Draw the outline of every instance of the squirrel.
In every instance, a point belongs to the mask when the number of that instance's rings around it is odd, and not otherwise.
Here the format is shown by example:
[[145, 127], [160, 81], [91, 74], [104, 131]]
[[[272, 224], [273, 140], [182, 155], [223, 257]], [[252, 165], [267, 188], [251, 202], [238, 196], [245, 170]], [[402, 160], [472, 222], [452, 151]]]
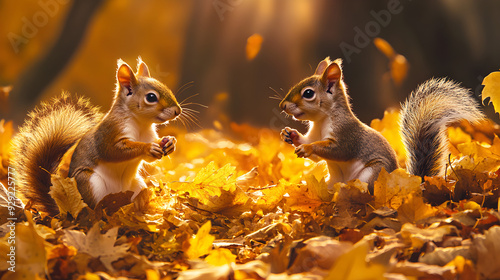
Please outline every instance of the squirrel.
[[[307, 134], [303, 135], [295, 129], [287, 127], [280, 132], [282, 140], [296, 147], [295, 154], [299, 157], [315, 160], [326, 160], [329, 172], [329, 187], [338, 182], [345, 182], [355, 179], [368, 183], [368, 191], [373, 194], [374, 183], [383, 167], [388, 173], [398, 168], [395, 152], [386, 139], [378, 132], [360, 121], [353, 113], [343, 76], [341, 59], [332, 60], [328, 57], [319, 63], [313, 75], [306, 78], [291, 88], [279, 105], [282, 110], [296, 120], [308, 122], [309, 126]], [[408, 156], [406, 165], [408, 173], [422, 177], [444, 175], [447, 156], [447, 140], [446, 127], [455, 121], [466, 120], [474, 124], [485, 118], [468, 90], [449, 80], [433, 78], [423, 83], [413, 91], [402, 106], [400, 123], [403, 142]]]
[[13, 140], [13, 166], [16, 170], [18, 187], [24, 198], [32, 201], [34, 209], [56, 215], [59, 211], [57, 205], [49, 194], [51, 183], [51, 174], [56, 172], [63, 156], [70, 148], [74, 147], [69, 167], [68, 177], [74, 177], [85, 204], [92, 208], [107, 194], [130, 190], [134, 192], [134, 196], [147, 185], [138, 173], [143, 161], [152, 162], [175, 151], [176, 137], [169, 136], [158, 139], [155, 124], [162, 124], [174, 119], [180, 115], [182, 110], [173, 93], [168, 87], [150, 76], [148, 67], [139, 56], [136, 74], [127, 63], [119, 59], [116, 76], [117, 82], [111, 109], [104, 116], [87, 99], [73, 97], [66, 93], [49, 103], [43, 103], [31, 112]]

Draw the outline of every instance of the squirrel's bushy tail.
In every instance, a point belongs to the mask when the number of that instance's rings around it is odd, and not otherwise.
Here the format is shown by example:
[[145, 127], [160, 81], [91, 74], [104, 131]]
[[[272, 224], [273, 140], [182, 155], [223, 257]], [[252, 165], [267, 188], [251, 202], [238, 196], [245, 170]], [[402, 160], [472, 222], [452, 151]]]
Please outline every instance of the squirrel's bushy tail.
[[13, 140], [13, 164], [16, 174], [18, 190], [25, 198], [31, 200], [37, 209], [53, 215], [58, 213], [58, 208], [54, 201], [49, 194], [51, 183], [51, 176], [56, 170], [64, 154], [89, 130], [96, 125], [102, 116], [96, 107], [91, 106], [87, 99], [72, 97], [68, 94], [63, 93], [60, 97], [54, 99], [49, 103], [43, 103], [29, 114], [23, 126]]
[[403, 141], [407, 152], [407, 169], [409, 173], [423, 177], [427, 176], [444, 175], [444, 168], [447, 161], [447, 138], [446, 129], [448, 125], [456, 121], [465, 120], [474, 123], [481, 120], [485, 117], [479, 109], [478, 104], [475, 99], [471, 96], [471, 92], [452, 81], [444, 79], [431, 79], [419, 86], [410, 96], [402, 106], [401, 117], [401, 129]]

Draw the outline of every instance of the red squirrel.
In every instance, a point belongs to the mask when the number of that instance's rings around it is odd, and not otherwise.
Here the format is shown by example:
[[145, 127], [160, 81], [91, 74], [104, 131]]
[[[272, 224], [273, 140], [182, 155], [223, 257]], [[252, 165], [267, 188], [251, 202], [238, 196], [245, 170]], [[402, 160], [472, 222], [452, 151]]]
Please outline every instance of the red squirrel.
[[33, 207], [53, 215], [58, 214], [58, 207], [48, 193], [51, 185], [51, 174], [55, 173], [63, 156], [72, 146], [76, 145], [69, 167], [69, 177], [74, 177], [83, 199], [90, 207], [94, 207], [107, 194], [130, 190], [136, 194], [147, 185], [139, 174], [139, 170], [143, 161], [152, 162], [175, 151], [176, 139], [170, 136], [159, 139], [154, 125], [165, 123], [178, 117], [182, 110], [174, 95], [170, 89], [157, 80], [151, 77], [147, 66], [139, 57], [136, 74], [123, 60], [118, 60], [118, 69], [116, 75], [117, 84], [111, 108], [104, 116], [84, 98], [75, 99], [66, 93], [49, 103], [44, 103], [29, 114], [27, 119], [13, 141], [14, 149], [13, 165], [17, 174], [18, 188], [24, 197], [33, 202]]
[[[383, 167], [388, 173], [398, 168], [395, 152], [384, 137], [380, 133], [361, 122], [352, 111], [343, 77], [341, 58], [331, 61], [328, 57], [319, 63], [313, 75], [306, 78], [291, 88], [279, 105], [285, 113], [300, 121], [308, 121], [309, 131], [304, 136], [295, 129], [287, 127], [281, 131], [281, 136], [284, 141], [296, 147], [295, 152], [298, 157], [326, 160], [329, 171], [329, 184], [357, 179], [367, 183], [369, 191], [373, 194], [373, 185]], [[447, 143], [446, 128], [449, 124], [463, 119], [473, 123], [483, 120], [484, 116], [479, 109], [477, 103], [467, 90], [455, 83], [445, 79], [432, 79], [425, 82], [414, 91], [402, 106], [401, 115], [401, 134], [408, 157], [406, 166], [409, 173], [423, 177], [427, 176], [444, 175], [447, 153]]]

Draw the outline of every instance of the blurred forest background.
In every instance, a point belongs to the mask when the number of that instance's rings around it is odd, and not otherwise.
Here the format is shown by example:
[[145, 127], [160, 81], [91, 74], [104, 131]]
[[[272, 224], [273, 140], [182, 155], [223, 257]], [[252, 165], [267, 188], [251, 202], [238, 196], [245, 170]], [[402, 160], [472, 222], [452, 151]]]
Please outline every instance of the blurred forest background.
[[[58, 95], [62, 90], [87, 96], [105, 112], [110, 106], [115, 82], [116, 59], [121, 58], [135, 67], [137, 57], [141, 56], [149, 66], [153, 76], [175, 91], [191, 81], [193, 85], [178, 96], [179, 101], [198, 93], [190, 100], [206, 105], [208, 109], [198, 107], [201, 127], [211, 127], [215, 119], [224, 125], [229, 121], [244, 122], [276, 129], [293, 124], [278, 110], [278, 101], [270, 98], [275, 90], [284, 95], [291, 86], [312, 73], [318, 62], [327, 56], [344, 58], [344, 73], [356, 114], [365, 122], [382, 117], [385, 109], [398, 106], [416, 85], [432, 77], [448, 76], [479, 94], [483, 77], [500, 68], [500, 0], [475, 1], [471, 0], [402, 0], [370, 1], [328, 0], [98, 0], [0, 0], [0, 85], [5, 93], [13, 85], [8, 100], [0, 94], [2, 118], [13, 119], [19, 124], [27, 112], [40, 101]], [[409, 68], [406, 78], [398, 86], [388, 78], [389, 60], [371, 42], [376, 36], [387, 40], [395, 50], [406, 58]], [[261, 34], [263, 41], [257, 56], [249, 61], [246, 56], [247, 39], [254, 34]]]

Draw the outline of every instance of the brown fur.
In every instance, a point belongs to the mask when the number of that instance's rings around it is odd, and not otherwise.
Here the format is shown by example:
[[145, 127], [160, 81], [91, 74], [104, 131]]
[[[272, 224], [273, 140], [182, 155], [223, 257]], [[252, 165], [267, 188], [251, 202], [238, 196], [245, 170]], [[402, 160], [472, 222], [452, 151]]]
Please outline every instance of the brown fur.
[[[300, 157], [306, 157], [326, 159], [330, 170], [343, 169], [336, 166], [357, 166], [356, 161], [360, 160], [365, 168], [373, 171], [371, 177], [365, 179], [368, 184], [370, 191], [373, 191], [373, 183], [377, 179], [379, 171], [384, 168], [390, 172], [397, 168], [396, 155], [385, 138], [379, 133], [361, 122], [352, 111], [342, 73], [341, 60], [332, 61], [328, 58], [320, 62], [314, 74], [292, 87], [279, 106], [286, 112], [293, 115], [300, 120], [307, 120], [312, 126], [306, 136], [298, 133], [294, 140], [287, 139], [286, 132], [281, 134], [285, 141], [293, 143], [296, 147], [296, 154]], [[316, 97], [312, 100], [308, 100], [302, 97], [302, 93], [308, 88], [313, 89]], [[343, 179], [335, 178], [334, 174], [330, 174], [334, 178], [332, 183]], [[321, 136], [316, 134], [321, 130]]]
[[407, 162], [407, 168], [410, 173], [422, 177], [427, 176], [444, 175], [444, 168], [448, 158], [446, 127], [450, 124], [462, 120], [467, 120], [474, 123], [484, 119], [484, 115], [480, 111], [477, 103], [473, 98], [468, 90], [451, 81], [444, 79], [432, 79], [422, 84], [411, 94], [406, 102], [402, 105], [401, 116], [401, 133], [408, 157]]
[[[51, 185], [50, 178], [57, 168], [65, 152], [77, 143], [72, 156], [69, 168], [69, 177], [75, 177], [78, 188], [85, 202], [93, 208], [97, 203], [95, 192], [99, 185], [92, 185], [91, 179], [100, 163], [125, 163], [122, 169], [117, 168], [119, 174], [128, 174], [129, 170], [137, 170], [142, 160], [155, 160], [173, 151], [175, 139], [167, 145], [171, 150], [164, 150], [154, 141], [158, 141], [153, 125], [171, 120], [181, 113], [181, 109], [170, 89], [149, 76], [149, 69], [139, 58], [138, 70], [136, 75], [127, 64], [119, 59], [117, 75], [117, 86], [112, 107], [104, 117], [84, 99], [73, 100], [69, 95], [65, 94], [49, 103], [44, 103], [37, 109], [30, 113], [24, 125], [20, 129], [20, 133], [14, 138], [14, 156], [13, 165], [16, 170], [19, 189], [26, 199], [32, 201], [35, 208], [53, 215], [58, 214], [58, 207], [48, 193]], [[149, 102], [145, 96], [152, 93], [157, 97], [157, 101]], [[107, 172], [98, 176], [107, 184]], [[153, 142], [146, 143], [133, 138], [146, 139]], [[126, 181], [128, 185], [134, 182]], [[132, 178], [137, 174], [131, 174]]]
[[48, 103], [43, 103], [30, 114], [13, 141], [13, 159], [12, 163], [17, 175], [17, 180], [19, 191], [25, 199], [32, 200], [36, 209], [53, 214], [58, 214], [58, 207], [48, 193], [51, 185], [50, 176], [55, 173], [58, 165], [65, 152], [72, 146], [90, 129], [96, 125], [102, 117], [97, 108], [90, 105], [89, 101], [82, 98], [76, 99], [64, 93], [59, 97]]
[[[293, 87], [279, 105], [285, 112], [294, 116], [300, 120], [306, 120], [312, 125], [307, 135], [302, 135], [295, 130], [286, 127], [282, 132], [282, 136], [285, 141], [296, 146], [296, 154], [300, 157], [318, 157], [327, 160], [330, 170], [337, 170], [343, 166], [357, 167], [353, 162], [359, 160], [373, 171], [373, 175], [365, 181], [369, 184], [369, 190], [373, 192], [373, 185], [382, 167], [390, 172], [397, 168], [395, 152], [381, 134], [362, 123], [352, 112], [342, 74], [341, 61], [327, 58], [318, 64], [315, 74], [303, 80]], [[447, 156], [446, 141], [446, 128], [449, 124], [464, 119], [474, 123], [484, 118], [476, 103], [467, 90], [455, 83], [444, 79], [431, 79], [416, 89], [402, 107], [401, 116], [401, 132], [408, 156], [407, 166], [409, 173], [423, 177], [443, 174]], [[313, 89], [316, 94], [314, 99], [302, 95], [308, 89]], [[321, 134], [316, 127], [321, 127]]]

